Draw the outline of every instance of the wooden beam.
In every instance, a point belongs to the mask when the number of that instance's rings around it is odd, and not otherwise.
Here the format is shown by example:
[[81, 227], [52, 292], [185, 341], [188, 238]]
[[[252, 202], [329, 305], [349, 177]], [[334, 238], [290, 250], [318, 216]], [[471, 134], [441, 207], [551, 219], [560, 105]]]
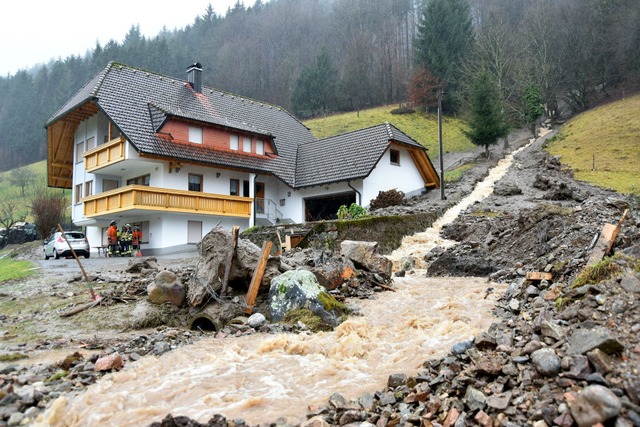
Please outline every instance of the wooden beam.
[[252, 314], [252, 308], [255, 302], [259, 288], [261, 283], [268, 258], [271, 251], [272, 243], [269, 239], [263, 243], [261, 255], [257, 266], [255, 270], [247, 293], [246, 300], [247, 306], [244, 311], [248, 314]]
[[526, 275], [526, 280], [535, 281], [547, 280], [548, 281], [552, 280], [553, 276], [553, 274], [552, 273], [544, 272], [527, 272]]
[[600, 261], [610, 252], [615, 241], [618, 235], [622, 225], [628, 213], [628, 209], [626, 209], [617, 224], [605, 224], [602, 231], [590, 256], [586, 266], [590, 266]]
[[237, 247], [239, 228], [239, 226], [233, 226], [231, 234], [232, 234], [232, 241], [230, 253], [226, 264], [225, 269], [222, 285], [221, 295], [226, 295], [228, 288], [228, 282], [231, 268], [236, 251]]

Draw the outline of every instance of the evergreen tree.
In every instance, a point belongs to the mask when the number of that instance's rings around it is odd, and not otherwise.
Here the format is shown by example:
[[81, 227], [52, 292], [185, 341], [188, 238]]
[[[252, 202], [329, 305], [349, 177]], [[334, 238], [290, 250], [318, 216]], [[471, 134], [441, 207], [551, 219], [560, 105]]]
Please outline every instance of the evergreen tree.
[[[436, 77], [444, 81], [448, 89], [448, 95], [455, 95], [462, 72], [460, 68], [472, 49], [473, 31], [468, 4], [466, 0], [427, 0], [420, 15], [415, 44], [414, 61], [416, 66], [427, 69]], [[449, 96], [449, 107], [455, 110], [455, 101]]]
[[292, 104], [294, 113], [302, 117], [309, 117], [321, 113], [325, 113], [330, 110], [333, 104], [335, 83], [337, 73], [331, 62], [328, 54], [323, 47], [316, 57], [314, 63], [310, 66], [304, 68], [296, 83], [292, 97]]
[[524, 93], [524, 117], [525, 121], [529, 126], [535, 138], [536, 136], [535, 126], [537, 119], [543, 115], [544, 111], [539, 87], [533, 83], [526, 86]]
[[473, 144], [480, 146], [484, 146], [487, 159], [489, 156], [489, 146], [497, 143], [499, 139], [508, 135], [508, 127], [503, 115], [501, 103], [498, 96], [497, 91], [487, 72], [484, 71], [479, 73], [472, 84], [470, 100], [470, 113], [469, 124], [470, 130], [464, 132]]

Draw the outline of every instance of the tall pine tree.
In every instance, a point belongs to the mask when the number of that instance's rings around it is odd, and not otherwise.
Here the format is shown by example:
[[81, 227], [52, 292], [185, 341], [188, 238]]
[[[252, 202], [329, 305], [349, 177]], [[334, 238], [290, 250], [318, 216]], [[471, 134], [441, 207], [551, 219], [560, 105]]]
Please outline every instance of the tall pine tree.
[[489, 158], [489, 146], [497, 143], [499, 139], [508, 135], [508, 126], [505, 120], [502, 110], [502, 106], [496, 89], [487, 72], [483, 71], [478, 74], [474, 80], [471, 90], [470, 105], [469, 131], [464, 132], [473, 144], [485, 147], [485, 155]]

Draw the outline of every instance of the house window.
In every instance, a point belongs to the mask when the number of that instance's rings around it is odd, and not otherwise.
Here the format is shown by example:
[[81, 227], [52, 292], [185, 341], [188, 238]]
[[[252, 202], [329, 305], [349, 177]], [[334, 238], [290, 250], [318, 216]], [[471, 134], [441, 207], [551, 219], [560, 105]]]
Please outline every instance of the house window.
[[91, 137], [87, 139], [86, 144], [86, 150], [88, 151], [96, 147], [95, 142], [95, 137]]
[[77, 204], [81, 202], [82, 196], [83, 184], [77, 184], [75, 188], [75, 203]]
[[188, 190], [191, 191], [195, 191], [202, 192], [203, 175], [192, 174], [188, 174]]
[[117, 189], [120, 183], [116, 180], [105, 179], [103, 180], [102, 191], [104, 192], [112, 190]]
[[[187, 221], [187, 244], [197, 244], [201, 241], [202, 237], [202, 221]], [[143, 237], [144, 239], [144, 234]]]
[[247, 197], [249, 197], [250, 191], [250, 182], [245, 180], [243, 182], [243, 187], [242, 196]]
[[93, 180], [85, 182], [85, 190], [84, 195], [85, 197], [90, 196], [93, 194]]
[[150, 176], [149, 174], [141, 176], [130, 179], [127, 180], [127, 185], [140, 185], [149, 186], [150, 184]]
[[390, 149], [390, 163], [393, 165], [400, 165], [400, 152], [397, 150]]
[[83, 154], [85, 150], [84, 149], [85, 145], [83, 140], [78, 143], [76, 147], [76, 163], [79, 163], [83, 161], [84, 159], [82, 155]]
[[230, 182], [230, 195], [238, 196], [239, 194], [239, 180], [237, 179], [231, 179]]
[[203, 129], [199, 127], [195, 127], [191, 126], [189, 128], [189, 142], [200, 144], [202, 144], [203, 140]]
[[230, 134], [230, 149], [233, 150], [239, 150], [239, 136], [237, 135], [232, 134], [231, 136]]
[[264, 141], [260, 140], [256, 140], [256, 154], [263, 155], [264, 155]]
[[243, 151], [246, 152], [251, 152], [251, 138], [247, 137], [243, 137]]

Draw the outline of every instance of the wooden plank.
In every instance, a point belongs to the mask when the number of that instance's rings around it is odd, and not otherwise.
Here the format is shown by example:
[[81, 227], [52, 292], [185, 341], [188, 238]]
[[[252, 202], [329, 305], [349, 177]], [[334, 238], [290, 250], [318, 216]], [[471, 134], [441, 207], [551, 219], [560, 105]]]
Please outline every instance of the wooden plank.
[[244, 311], [248, 314], [252, 314], [252, 308], [255, 303], [257, 295], [264, 273], [266, 265], [272, 246], [272, 242], [268, 240], [263, 243], [261, 256], [252, 278], [246, 298], [247, 306]]
[[225, 269], [222, 286], [221, 295], [226, 295], [228, 288], [228, 282], [231, 268], [233, 260], [234, 259], [237, 247], [239, 228], [239, 226], [233, 226], [231, 234], [232, 234], [232, 240], [231, 249]]
[[549, 281], [553, 279], [553, 275], [552, 273], [544, 272], [527, 272], [526, 275], [526, 280], [537, 281], [545, 280]]
[[622, 225], [628, 213], [626, 209], [617, 224], [605, 224], [587, 263], [588, 267], [600, 261], [610, 252], [615, 241], [618, 235]]

